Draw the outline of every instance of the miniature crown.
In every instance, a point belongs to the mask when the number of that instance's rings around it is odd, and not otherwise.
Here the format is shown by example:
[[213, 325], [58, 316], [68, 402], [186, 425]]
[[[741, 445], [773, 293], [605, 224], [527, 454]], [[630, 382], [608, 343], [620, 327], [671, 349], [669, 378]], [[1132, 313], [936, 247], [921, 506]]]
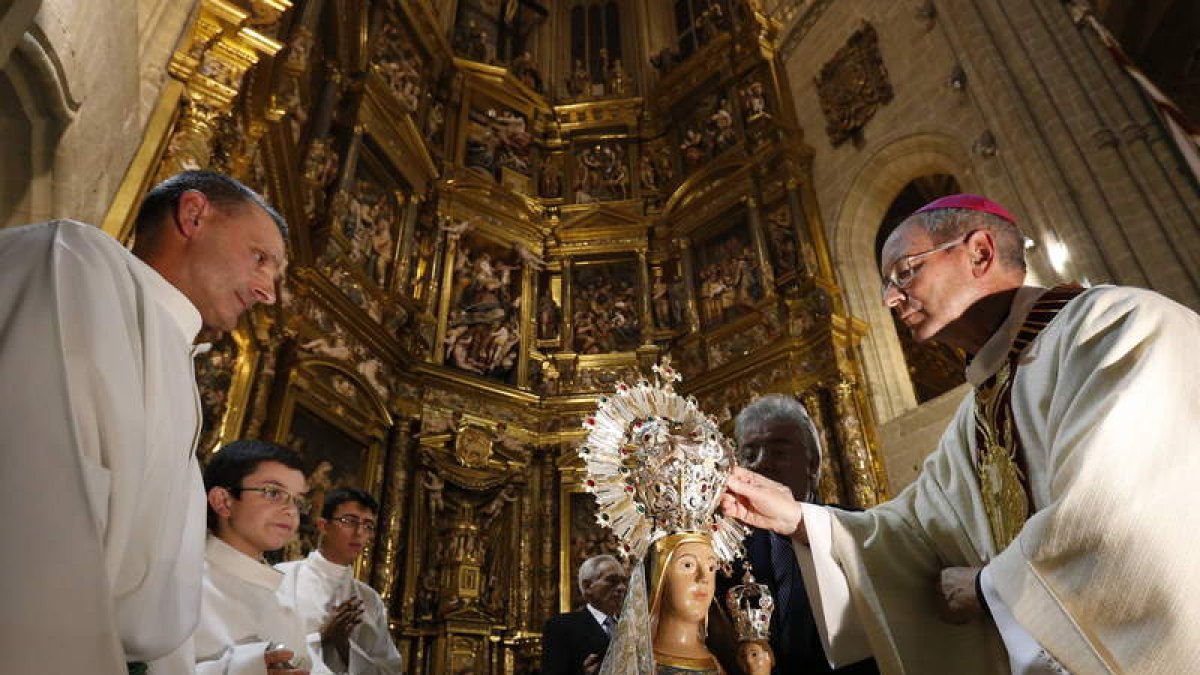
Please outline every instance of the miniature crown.
[[765, 584], [757, 583], [747, 567], [742, 583], [729, 589], [726, 595], [726, 605], [735, 629], [738, 642], [764, 640], [770, 639], [770, 625], [774, 601], [769, 589]]
[[694, 398], [684, 398], [673, 390], [673, 384], [683, 378], [670, 365], [669, 358], [654, 367], [655, 383], [643, 379], [634, 385], [620, 384], [612, 396], [601, 396], [595, 413], [585, 418], [583, 426], [591, 431], [578, 452], [586, 465], [585, 487], [596, 496], [599, 523], [611, 529], [621, 544], [621, 553], [625, 558], [641, 559], [652, 542], [675, 532], [699, 532], [710, 536], [717, 558], [727, 563], [743, 554], [742, 541], [746, 533], [745, 527], [716, 513], [725, 483], [735, 463], [732, 444], [720, 431], [715, 421], [700, 410]]

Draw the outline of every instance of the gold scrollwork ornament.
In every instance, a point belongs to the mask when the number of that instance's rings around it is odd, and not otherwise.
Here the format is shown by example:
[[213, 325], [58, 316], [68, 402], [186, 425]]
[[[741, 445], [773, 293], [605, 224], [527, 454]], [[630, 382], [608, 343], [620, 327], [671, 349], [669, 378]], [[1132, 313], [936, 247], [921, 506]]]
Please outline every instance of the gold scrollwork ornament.
[[1022, 471], [1015, 460], [1017, 449], [1012, 420], [1009, 415], [1000, 416], [1002, 393], [1011, 383], [1011, 363], [1006, 363], [991, 382], [981, 385], [976, 392], [975, 421], [982, 444], [978, 453], [976, 470], [984, 506], [997, 552], [1003, 550], [1015, 539], [1029, 516], [1029, 504]]

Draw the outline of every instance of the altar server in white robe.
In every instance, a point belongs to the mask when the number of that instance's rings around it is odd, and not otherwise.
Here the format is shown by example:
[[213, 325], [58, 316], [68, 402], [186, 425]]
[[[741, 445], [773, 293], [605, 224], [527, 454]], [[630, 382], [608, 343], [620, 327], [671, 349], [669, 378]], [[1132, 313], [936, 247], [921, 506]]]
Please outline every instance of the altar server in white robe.
[[201, 420], [193, 370], [194, 341], [202, 326], [227, 331], [251, 305], [275, 301], [275, 282], [286, 264], [282, 220], [257, 195], [231, 178], [206, 172], [188, 172], [169, 179], [148, 192], [136, 220], [137, 243], [132, 253], [98, 228], [65, 219], [0, 231], [0, 507], [6, 515], [5, 544], [0, 550], [0, 647], [6, 672], [125, 672], [127, 662], [143, 662], [169, 653], [182, 643], [197, 622], [204, 537], [204, 493], [194, 448]]
[[1200, 471], [1200, 316], [1154, 292], [1122, 287], [1050, 290], [1024, 286], [1023, 245], [1010, 214], [980, 196], [956, 195], [929, 204], [894, 230], [883, 250], [884, 299], [920, 342], [936, 339], [972, 353], [966, 377], [974, 386], [914, 484], [887, 503], [861, 513], [838, 512], [795, 502], [778, 484], [740, 468], [731, 479], [722, 505], [727, 514], [792, 537], [830, 659], [841, 662], [871, 652], [886, 673], [1194, 673], [1200, 661], [1200, 583], [1195, 572], [1200, 546], [1194, 530], [1200, 519], [1195, 483]]
[[334, 672], [352, 675], [398, 675], [401, 671], [401, 657], [390, 637], [386, 607], [380, 595], [372, 588], [354, 578], [353, 564], [376, 533], [378, 506], [376, 500], [363, 490], [342, 487], [329, 492], [324, 499], [321, 516], [316, 522], [320, 537], [319, 547], [303, 560], [282, 563], [276, 567], [286, 574], [280, 589], [281, 603], [295, 608], [305, 618], [310, 650], [321, 655]]
[[278, 595], [284, 575], [265, 561], [265, 553], [279, 549], [295, 538], [301, 514], [307, 512], [306, 483], [300, 456], [292, 450], [265, 441], [240, 439], [223, 447], [212, 456], [203, 475], [207, 490], [209, 535], [206, 546], [204, 580], [199, 625], [189, 641], [168, 657], [150, 664], [150, 675], [194, 668], [196, 675], [267, 675], [304, 675], [330, 672], [307, 650], [304, 620], [294, 609], [279, 602]]

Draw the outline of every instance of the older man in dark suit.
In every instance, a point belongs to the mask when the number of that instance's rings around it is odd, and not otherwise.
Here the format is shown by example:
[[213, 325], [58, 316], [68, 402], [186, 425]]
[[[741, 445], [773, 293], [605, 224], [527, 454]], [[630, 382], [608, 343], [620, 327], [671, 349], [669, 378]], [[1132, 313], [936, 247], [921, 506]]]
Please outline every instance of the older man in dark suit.
[[543, 634], [543, 675], [592, 675], [597, 672], [606, 651], [625, 597], [628, 581], [625, 569], [617, 559], [610, 555], [600, 555], [587, 559], [579, 569], [579, 586], [586, 602], [584, 607], [576, 611], [557, 615], [546, 622]]
[[[829, 666], [809, 605], [803, 581], [790, 540], [765, 530], [754, 530], [745, 543], [748, 558], [757, 580], [768, 585], [776, 601], [772, 624], [771, 646], [775, 654], [774, 674], [791, 673], [854, 675], [877, 675], [878, 671], [874, 661], [869, 659], [835, 670]], [[770, 395], [758, 399], [742, 410], [734, 422], [739, 451], [739, 461], [747, 467], [787, 486], [797, 500], [815, 502], [821, 461], [821, 450], [816, 430], [805, 408], [793, 398], [781, 395]]]

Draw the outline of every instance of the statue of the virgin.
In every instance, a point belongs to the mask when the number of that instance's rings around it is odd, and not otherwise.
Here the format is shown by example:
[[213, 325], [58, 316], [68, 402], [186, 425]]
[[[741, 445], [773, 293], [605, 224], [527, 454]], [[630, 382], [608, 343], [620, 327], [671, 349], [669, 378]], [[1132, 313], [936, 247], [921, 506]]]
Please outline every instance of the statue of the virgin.
[[587, 468], [586, 487], [596, 496], [599, 522], [614, 531], [626, 559], [634, 562], [630, 586], [617, 628], [599, 675], [721, 674], [725, 672], [705, 644], [709, 608], [714, 599], [716, 574], [743, 553], [744, 527], [717, 514], [718, 500], [735, 462], [733, 445], [720, 431], [715, 421], [700, 411], [694, 399], [681, 397], [672, 387], [681, 377], [667, 364], [655, 366], [656, 380], [620, 385], [612, 396], [601, 397], [597, 411], [583, 421], [590, 434], [579, 452]]

